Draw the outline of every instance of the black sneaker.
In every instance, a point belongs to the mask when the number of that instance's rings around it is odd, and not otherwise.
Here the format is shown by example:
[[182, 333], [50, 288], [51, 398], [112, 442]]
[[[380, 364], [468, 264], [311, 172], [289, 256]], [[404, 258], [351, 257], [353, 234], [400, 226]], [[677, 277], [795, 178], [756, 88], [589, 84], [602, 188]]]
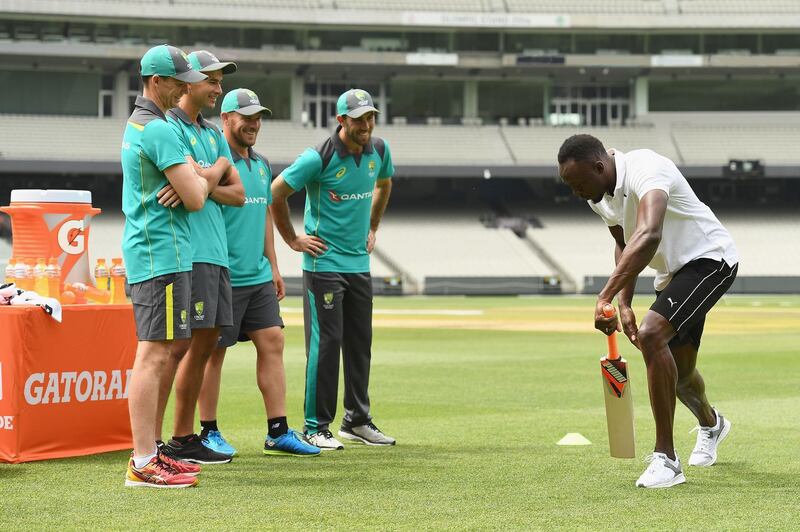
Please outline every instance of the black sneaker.
[[199, 436], [193, 433], [186, 442], [182, 444], [172, 439], [164, 446], [161, 452], [172, 458], [186, 462], [198, 464], [220, 464], [232, 462], [232, 456], [216, 452], [203, 445]]

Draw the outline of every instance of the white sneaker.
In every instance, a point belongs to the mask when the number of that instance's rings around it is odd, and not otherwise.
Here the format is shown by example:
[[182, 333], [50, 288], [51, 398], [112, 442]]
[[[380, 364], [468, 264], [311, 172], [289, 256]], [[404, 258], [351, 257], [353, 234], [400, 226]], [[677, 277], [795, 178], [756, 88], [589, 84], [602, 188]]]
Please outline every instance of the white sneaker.
[[332, 433], [326, 429], [313, 434], [306, 434], [305, 437], [308, 443], [317, 447], [324, 451], [333, 450], [343, 450], [344, 448], [343, 444], [333, 437]]
[[342, 426], [338, 432], [339, 436], [347, 440], [360, 442], [374, 446], [391, 446], [396, 444], [396, 439], [386, 435], [371, 422], [364, 425], [349, 427]]
[[639, 478], [636, 483], [636, 487], [655, 488], [665, 488], [674, 486], [685, 482], [685, 477], [682, 471], [681, 465], [677, 455], [675, 461], [671, 460], [663, 453], [655, 452], [644, 460], [651, 464]]
[[725, 439], [729, 432], [731, 427], [731, 422], [714, 409], [717, 419], [717, 423], [715, 427], [707, 427], [697, 426], [689, 432], [698, 431], [696, 444], [688, 462], [692, 466], [711, 466], [716, 462], [717, 456], [717, 449], [720, 443]]

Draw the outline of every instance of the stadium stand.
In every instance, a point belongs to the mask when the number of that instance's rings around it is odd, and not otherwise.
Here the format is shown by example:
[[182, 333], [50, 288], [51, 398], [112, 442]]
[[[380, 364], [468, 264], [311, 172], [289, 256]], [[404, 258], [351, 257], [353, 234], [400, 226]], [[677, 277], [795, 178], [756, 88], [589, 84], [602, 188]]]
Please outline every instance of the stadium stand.
[[654, 15], [666, 13], [663, 0], [609, 0], [601, 2], [589, 0], [506, 0], [509, 12], [530, 13], [563, 13], [586, 14], [647, 14]]
[[443, 212], [396, 211], [387, 216], [381, 226], [378, 245], [393, 261], [401, 265], [410, 276], [419, 281], [429, 277], [445, 276], [458, 277], [510, 277], [547, 276], [553, 273], [533, 252], [526, 244], [509, 229], [486, 228], [480, 222], [474, 210], [451, 210]]
[[625, 151], [632, 149], [647, 147], [679, 162], [678, 154], [671, 139], [669, 130], [665, 127], [647, 126], [629, 127], [625, 128], [615, 127], [593, 128], [561, 126], [557, 127], [504, 127], [502, 131], [518, 164], [553, 164], [559, 148], [565, 139], [573, 134], [586, 133], [596, 136], [608, 147], [612, 147]]
[[679, 8], [681, 13], [686, 14], [710, 14], [721, 13], [752, 14], [756, 15], [767, 14], [777, 14], [800, 13], [800, 3], [795, 0], [761, 0], [757, 1], [737, 0], [679, 0]]
[[500, 135], [498, 126], [429, 126], [421, 125], [393, 126], [381, 126], [377, 131], [389, 141], [396, 160], [403, 160], [419, 164], [471, 164], [500, 165], [512, 163], [513, 158]]
[[[565, 138], [575, 133], [589, 133], [601, 139], [606, 146], [624, 150], [649, 148], [683, 165], [726, 165], [730, 159], [759, 159], [770, 165], [796, 165], [800, 160], [795, 149], [800, 143], [800, 113], [652, 113], [639, 118], [634, 127], [465, 126], [388, 125], [379, 127], [375, 132], [389, 141], [395, 159], [409, 165], [553, 165], [559, 147]], [[30, 115], [0, 115], [0, 157], [14, 160], [117, 161], [119, 157], [119, 138], [125, 122], [112, 118]], [[257, 146], [273, 163], [288, 164], [307, 147], [316, 145], [330, 134], [327, 129], [316, 129], [288, 121], [266, 120]], [[51, 133], [45, 150], [41, 143], [41, 133], [44, 129]]]
[[[603, 221], [586, 206], [573, 204], [559, 209], [552, 206], [540, 206], [527, 209], [534, 211], [542, 226], [538, 228], [528, 227], [527, 235], [545, 248], [568, 274], [575, 279], [581, 290], [587, 277], [605, 277], [614, 269], [613, 242]], [[796, 265], [800, 263], [800, 240], [797, 227], [798, 219], [796, 212], [785, 209], [773, 210], [755, 206], [734, 208], [711, 205], [721, 221], [732, 234], [741, 258], [739, 277], [792, 276], [797, 275]], [[780, 242], [781, 260], [775, 260], [776, 244]], [[646, 269], [642, 275], [651, 277], [653, 272]], [[593, 257], [589, 262], [586, 257]]]
[[[216, 50], [221, 58], [235, 60], [248, 81], [266, 79], [278, 118], [264, 121], [257, 146], [278, 171], [331, 134], [329, 114], [342, 83], [368, 83], [389, 125], [379, 124], [376, 134], [389, 140], [397, 173], [396, 188], [371, 261], [373, 278], [402, 278], [407, 292], [428, 293], [429, 281], [447, 278], [468, 283], [448, 293], [479, 293], [492, 283], [513, 294], [514, 279], [561, 279], [565, 291], [593, 290], [613, 268], [612, 242], [601, 220], [556, 181], [556, 154], [565, 137], [588, 132], [621, 151], [647, 147], [675, 161], [733, 234], [742, 256], [740, 275], [768, 279], [773, 287], [795, 273], [800, 257], [796, 203], [800, 200], [800, 111], [793, 86], [800, 46], [792, 21], [800, 14], [799, 0], [400, 0], [380, 3], [358, 0], [32, 0], [0, 4], [0, 51], [7, 60], [0, 72], [10, 92], [0, 113], [0, 174], [15, 188], [91, 187], [103, 212], [92, 224], [92, 255], [118, 257], [123, 223], [118, 203], [120, 141], [129, 101], [137, 89], [136, 60], [149, 45], [170, 42]], [[276, 237], [276, 249], [282, 274], [298, 286], [302, 258]], [[737, 173], [735, 160], [760, 161], [764, 175]], [[198, 17], [184, 27], [168, 17], [178, 12]], [[549, 122], [582, 122], [613, 126], [545, 125]], [[298, 230], [302, 211], [297, 200], [292, 210]], [[63, 86], [60, 100], [44, 97]], [[511, 229], [486, 227], [501, 219]], [[10, 251], [0, 243], [0, 264]], [[687, 112], [694, 109], [728, 109], [714, 112]], [[113, 118], [78, 116], [95, 113]]]

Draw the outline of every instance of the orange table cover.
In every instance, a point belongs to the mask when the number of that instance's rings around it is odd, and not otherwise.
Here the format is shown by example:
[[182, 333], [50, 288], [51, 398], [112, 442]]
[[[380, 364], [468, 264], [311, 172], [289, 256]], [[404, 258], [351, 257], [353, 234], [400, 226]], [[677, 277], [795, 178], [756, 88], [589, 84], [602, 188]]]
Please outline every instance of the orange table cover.
[[117, 305], [64, 305], [62, 323], [58, 323], [36, 306], [0, 306], [0, 461], [17, 462], [85, 455], [123, 449], [132, 447], [127, 398], [127, 389], [137, 344], [131, 304]]

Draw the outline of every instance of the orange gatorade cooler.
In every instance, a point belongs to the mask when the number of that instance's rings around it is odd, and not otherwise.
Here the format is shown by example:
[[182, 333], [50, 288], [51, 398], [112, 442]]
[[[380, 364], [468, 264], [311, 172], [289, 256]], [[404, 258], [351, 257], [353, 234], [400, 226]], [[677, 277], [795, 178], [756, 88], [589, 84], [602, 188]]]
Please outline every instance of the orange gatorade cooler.
[[91, 206], [91, 192], [78, 190], [52, 190], [27, 189], [11, 191], [10, 206], [0, 207], [0, 211], [7, 212], [11, 216], [13, 241], [12, 254], [16, 257], [36, 257], [57, 258], [61, 269], [61, 283], [70, 282], [91, 283], [91, 276], [88, 249], [90, 219], [102, 211]]

